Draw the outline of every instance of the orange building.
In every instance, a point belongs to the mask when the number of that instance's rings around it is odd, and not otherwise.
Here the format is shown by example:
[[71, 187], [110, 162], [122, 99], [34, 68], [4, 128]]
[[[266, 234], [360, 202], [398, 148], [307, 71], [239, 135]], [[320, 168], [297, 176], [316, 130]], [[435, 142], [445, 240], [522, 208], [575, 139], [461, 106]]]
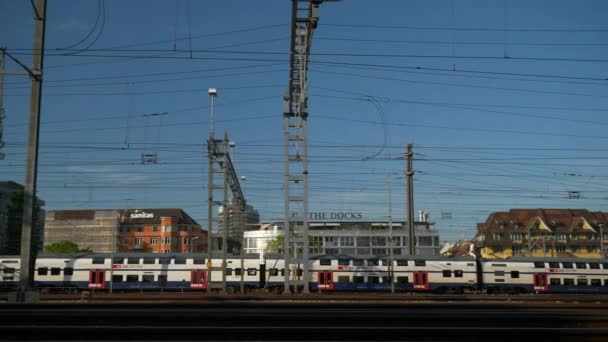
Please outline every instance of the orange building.
[[116, 252], [142, 252], [165, 253], [195, 253], [206, 252], [207, 234], [196, 221], [181, 209], [143, 209], [139, 210], [125, 210], [121, 211], [116, 242], [117, 242]]

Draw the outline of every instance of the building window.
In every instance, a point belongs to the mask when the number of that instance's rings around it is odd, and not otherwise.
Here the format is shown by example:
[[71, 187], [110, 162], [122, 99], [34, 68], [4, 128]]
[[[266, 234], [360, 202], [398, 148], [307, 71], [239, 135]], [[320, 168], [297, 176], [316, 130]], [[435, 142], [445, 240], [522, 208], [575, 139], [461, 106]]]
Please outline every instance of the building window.
[[368, 236], [361, 236], [356, 238], [357, 247], [369, 247], [370, 245], [370, 240]]
[[141, 247], [143, 243], [142, 242], [142, 238], [140, 237], [136, 237], [134, 240], [134, 246], [139, 247], [140, 245]]
[[158, 241], [158, 238], [156, 237], [152, 237], [154, 238], [150, 238], [150, 245], [157, 245]]
[[587, 252], [590, 253], [595, 253], [596, 251], [596, 247], [592, 246], [588, 246], [587, 248]]
[[523, 238], [523, 234], [521, 233], [512, 233], [511, 236], [511, 240], [516, 241], [521, 241]]
[[372, 255], [387, 255], [387, 249], [381, 248], [373, 248], [372, 251]]
[[55, 268], [51, 268], [51, 275], [60, 275], [61, 273], [61, 268], [57, 268], [53, 267]]
[[126, 245], [128, 243], [127, 239], [124, 238], [120, 238], [119, 240], [119, 244], [124, 245]]
[[189, 237], [184, 237], [183, 239], [183, 243], [186, 245], [190, 245], [191, 243], [191, 238]]
[[387, 239], [383, 236], [373, 236], [371, 240], [372, 246], [372, 247], [377, 246], [386, 246]]
[[492, 238], [493, 236], [493, 240], [502, 240], [502, 233], [493, 233]]
[[340, 246], [346, 247], [350, 247], [354, 246], [354, 237], [348, 236], [342, 236], [338, 239], [340, 239]]
[[520, 254], [522, 251], [522, 246], [512, 246], [512, 253], [513, 255]]
[[391, 240], [392, 240], [391, 246], [396, 247], [402, 246], [401, 245], [401, 237], [399, 236], [393, 236]]
[[337, 247], [338, 245], [337, 238], [332, 236], [325, 236], [324, 239], [324, 247]]
[[143, 232], [144, 230], [144, 226], [137, 226], [137, 232]]
[[493, 253], [502, 253], [503, 251], [503, 247], [495, 247], [493, 251]]
[[157, 225], [153, 225], [152, 230], [154, 232], [158, 232], [158, 226]]
[[162, 243], [165, 244], [171, 244], [172, 241], [170, 240], [172, 240], [171, 237], [163, 237], [162, 239]]
[[563, 234], [558, 234], [557, 237], [558, 240], [562, 241], [566, 241], [568, 237], [568, 236], [569, 235], [565, 234], [561, 233]]
[[566, 251], [566, 247], [564, 246], [556, 246], [556, 252], [559, 253], [565, 253]]
[[574, 253], [579, 253], [580, 251], [580, 247], [576, 246], [572, 246], [571, 248], [571, 252]]

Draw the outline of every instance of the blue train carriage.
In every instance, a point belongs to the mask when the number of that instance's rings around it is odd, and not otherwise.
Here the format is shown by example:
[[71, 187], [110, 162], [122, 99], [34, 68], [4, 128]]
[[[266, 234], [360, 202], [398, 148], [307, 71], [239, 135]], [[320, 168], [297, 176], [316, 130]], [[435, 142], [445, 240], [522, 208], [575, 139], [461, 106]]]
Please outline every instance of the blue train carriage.
[[483, 260], [483, 284], [488, 293], [608, 293], [608, 259], [554, 258], [526, 258], [518, 257], [501, 260]]
[[0, 256], [0, 289], [15, 289], [19, 281], [20, 257], [14, 255], [10, 256], [6, 255], [7, 256]]

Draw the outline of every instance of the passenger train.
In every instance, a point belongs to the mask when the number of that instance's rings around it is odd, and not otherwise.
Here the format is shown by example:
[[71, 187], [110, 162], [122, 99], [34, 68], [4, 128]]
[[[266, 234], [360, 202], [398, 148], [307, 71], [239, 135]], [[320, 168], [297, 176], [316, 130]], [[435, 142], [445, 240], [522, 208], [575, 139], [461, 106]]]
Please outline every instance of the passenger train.
[[[309, 288], [314, 291], [390, 291], [392, 282], [395, 290], [402, 292], [462, 293], [469, 292], [492, 293], [608, 293], [608, 259], [538, 258], [480, 259], [470, 257], [394, 257], [391, 263], [387, 257], [360, 258], [344, 255], [321, 255], [310, 258], [308, 266], [310, 273]], [[214, 257], [211, 261], [203, 254], [150, 254], [146, 253], [114, 254], [81, 253], [77, 254], [41, 254], [36, 259], [34, 273], [34, 286], [40, 289], [87, 290], [107, 291], [110, 287], [117, 291], [146, 290], [168, 290], [209, 291], [220, 286], [222, 281], [221, 257]], [[285, 271], [284, 261], [280, 255], [269, 255], [261, 260], [258, 255], [233, 256], [226, 259], [226, 286], [228, 290], [238, 291], [242, 283], [245, 290], [264, 290], [270, 292], [283, 291]], [[20, 261], [18, 256], [0, 256], [0, 288], [10, 289], [16, 287], [19, 280]], [[302, 265], [289, 265], [290, 279], [302, 278]]]

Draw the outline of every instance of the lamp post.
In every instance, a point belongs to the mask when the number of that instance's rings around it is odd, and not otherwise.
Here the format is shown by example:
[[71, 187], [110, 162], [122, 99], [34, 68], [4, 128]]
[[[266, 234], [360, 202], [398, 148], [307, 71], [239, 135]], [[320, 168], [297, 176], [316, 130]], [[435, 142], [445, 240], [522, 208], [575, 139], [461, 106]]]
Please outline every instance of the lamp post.
[[603, 230], [604, 224], [599, 224], [600, 232], [600, 255], [603, 259], [605, 257], [604, 248], [604, 243]]
[[193, 237], [190, 242], [190, 253], [194, 253], [193, 252], [194, 241], [199, 239], [199, 237]]

